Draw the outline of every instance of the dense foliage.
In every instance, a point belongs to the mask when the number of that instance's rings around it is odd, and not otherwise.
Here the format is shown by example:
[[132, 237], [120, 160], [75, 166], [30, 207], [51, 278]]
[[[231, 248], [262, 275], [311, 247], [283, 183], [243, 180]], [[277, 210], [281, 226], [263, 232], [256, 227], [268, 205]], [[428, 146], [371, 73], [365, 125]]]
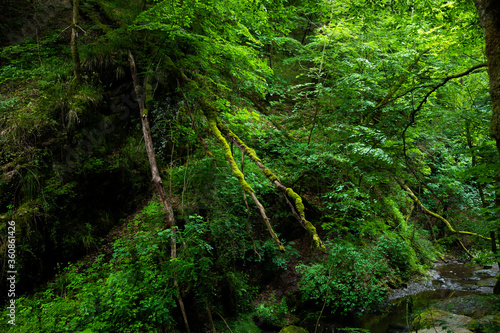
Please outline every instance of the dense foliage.
[[[37, 0], [20, 15], [46, 16], [43, 32], [5, 41], [0, 52], [0, 224], [2, 256], [7, 253], [7, 221], [15, 221], [17, 282], [16, 328], [1, 321], [1, 330], [16, 332], [171, 332], [187, 330], [181, 315], [186, 307], [191, 331], [260, 332], [258, 326], [281, 327], [294, 323], [312, 327], [320, 314], [352, 315], [378, 308], [388, 290], [402, 285], [414, 275], [424, 273], [438, 255], [473, 256], [480, 262], [492, 262], [491, 244], [483, 238], [456, 233], [463, 230], [486, 237], [499, 228], [495, 191], [499, 173], [498, 150], [488, 133], [491, 110], [481, 28], [473, 4], [468, 1], [390, 1], [168, 0], [124, 1], [81, 0], [78, 27], [72, 26], [69, 7], [42, 7]], [[177, 225], [167, 229], [166, 213], [150, 181], [149, 161], [141, 134], [141, 116], [149, 118], [156, 157]], [[136, 59], [148, 109], [140, 114], [128, 59], [130, 53]], [[80, 68], [75, 68], [67, 25], [78, 30]], [[286, 252], [280, 252], [262, 221], [264, 209]], [[228, 127], [249, 149], [241, 153], [238, 141], [222, 130]], [[219, 127], [230, 146], [222, 146], [212, 127]], [[315, 232], [326, 246], [324, 251], [314, 245]], [[2, 303], [6, 302], [6, 279], [2, 277]], [[255, 208], [253, 196], [261, 201], [263, 210]], [[81, 71], [81, 83], [74, 80], [75, 71]]]

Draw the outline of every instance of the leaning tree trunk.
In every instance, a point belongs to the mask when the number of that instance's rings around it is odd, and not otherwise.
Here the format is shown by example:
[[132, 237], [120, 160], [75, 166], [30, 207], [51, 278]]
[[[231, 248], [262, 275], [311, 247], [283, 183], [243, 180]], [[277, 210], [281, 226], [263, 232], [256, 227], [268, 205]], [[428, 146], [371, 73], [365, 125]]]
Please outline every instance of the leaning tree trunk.
[[[492, 101], [492, 116], [490, 126], [490, 135], [495, 139], [498, 152], [500, 157], [500, 1], [496, 0], [474, 0], [485, 37], [485, 51], [487, 59], [491, 101]], [[500, 176], [497, 174], [496, 181], [495, 206], [500, 208]], [[495, 294], [500, 294], [500, 279], [494, 289]]]
[[[285, 250], [283, 245], [274, 231], [267, 216], [264, 208], [256, 196], [251, 187], [246, 181], [244, 175], [238, 167], [234, 159], [231, 148], [222, 134], [221, 131], [228, 136], [229, 140], [250, 157], [255, 164], [260, 168], [269, 180], [283, 192], [291, 209], [294, 216], [308, 232], [311, 235], [314, 245], [325, 253], [326, 249], [317, 232], [313, 224], [306, 220], [302, 198], [290, 188], [287, 188], [280, 183], [278, 179], [270, 170], [265, 167], [252, 149], [247, 146], [231, 131], [223, 126], [218, 120], [216, 111], [206, 99], [202, 98], [199, 102], [208, 121], [210, 130], [224, 148], [226, 158], [235, 177], [239, 180], [244, 192], [249, 195], [255, 203], [268, 230], [271, 236], [281, 251]], [[191, 82], [197, 85], [187, 77], [173, 62], [169, 57], [166, 57], [167, 66], [177, 75], [178, 79], [186, 83]]]
[[263, 220], [271, 236], [280, 250], [281, 251], [285, 251], [284, 247], [273, 229], [264, 207], [259, 201], [252, 188], [246, 181], [244, 175], [238, 167], [235, 161], [229, 145], [226, 140], [222, 135], [217, 125], [217, 118], [215, 112], [207, 102], [203, 102], [203, 108], [206, 116], [212, 133], [222, 145], [225, 151], [225, 156], [235, 177], [239, 180], [244, 192], [250, 196], [256, 205]]
[[305, 218], [305, 208], [302, 199], [292, 188], [288, 188], [281, 184], [281, 183], [275, 174], [265, 166], [261, 160], [257, 156], [254, 150], [249, 147], [232, 131], [221, 123], [217, 121], [217, 126], [237, 147], [253, 161], [255, 165], [259, 167], [270, 182], [278, 188], [284, 195], [286, 200], [289, 205], [293, 215], [307, 232], [308, 232], [313, 242], [314, 246], [324, 252], [327, 250], [320, 238], [314, 225]]
[[[146, 103], [152, 96], [152, 88], [150, 83], [146, 79], [145, 90], [144, 92], [138, 81], [136, 64], [133, 55], [129, 51], [129, 62], [135, 90], [139, 107], [141, 119], [144, 140], [152, 175], [152, 180], [156, 188], [159, 195], [167, 216], [167, 226], [171, 228], [172, 233], [171, 240], [171, 258], [177, 258], [176, 243], [176, 223], [172, 207], [169, 202], [162, 181], [159, 171], [154, 150], [148, 118], [148, 111]], [[186, 313], [183, 301], [177, 279], [174, 277], [174, 285], [177, 291], [177, 297], [187, 331], [189, 333], [190, 331]]]
[[79, 0], [73, 0], [73, 6], [71, 30], [71, 50], [73, 61], [73, 65], [74, 79], [76, 84], [81, 83], [81, 69], [79, 53], [78, 48], [78, 20], [79, 4]]

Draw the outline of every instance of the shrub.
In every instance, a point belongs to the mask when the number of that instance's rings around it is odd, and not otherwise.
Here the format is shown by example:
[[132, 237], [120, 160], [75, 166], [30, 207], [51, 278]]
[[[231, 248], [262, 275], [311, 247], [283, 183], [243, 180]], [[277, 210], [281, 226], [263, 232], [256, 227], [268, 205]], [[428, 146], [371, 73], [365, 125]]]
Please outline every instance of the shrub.
[[388, 237], [387, 235], [383, 235], [378, 241], [376, 247], [376, 252], [388, 260], [390, 267], [394, 269], [401, 274], [405, 278], [409, 277], [412, 270], [412, 264], [415, 260], [415, 254], [413, 250], [404, 240], [394, 238], [398, 236], [396, 236], [393, 238]]
[[339, 313], [343, 315], [373, 309], [382, 302], [386, 289], [385, 285], [390, 271], [386, 261], [378, 258], [373, 251], [356, 247], [348, 243], [328, 244], [329, 251], [325, 263], [316, 263], [309, 266], [304, 264], [298, 265], [297, 269], [303, 274], [298, 287], [303, 293], [303, 297], [307, 300], [312, 300], [320, 304], [324, 302], [330, 309], [332, 313]]
[[285, 317], [290, 314], [290, 310], [284, 298], [278, 302], [276, 299], [274, 294], [272, 294], [268, 301], [258, 304], [256, 308], [256, 315], [265, 323], [277, 326], [283, 326], [288, 324], [288, 323]]

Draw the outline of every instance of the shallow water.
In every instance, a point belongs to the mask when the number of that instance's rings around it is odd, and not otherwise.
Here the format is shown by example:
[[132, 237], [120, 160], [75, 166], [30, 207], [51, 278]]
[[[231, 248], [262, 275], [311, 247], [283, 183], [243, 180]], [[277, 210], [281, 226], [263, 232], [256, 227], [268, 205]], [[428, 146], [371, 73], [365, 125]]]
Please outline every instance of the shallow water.
[[392, 291], [389, 296], [389, 304], [381, 309], [379, 314], [366, 314], [358, 318], [342, 323], [335, 322], [335, 318], [329, 318], [323, 323], [321, 329], [317, 332], [353, 332], [348, 329], [341, 329], [346, 327], [364, 329], [372, 333], [396, 333], [409, 332], [409, 325], [411, 321], [411, 313], [427, 308], [434, 303], [454, 297], [458, 297], [473, 294], [492, 293], [495, 281], [494, 277], [498, 274], [497, 264], [492, 267], [471, 266], [455, 261], [437, 263], [435, 268], [431, 270], [427, 280], [419, 282], [412, 282], [405, 288]]

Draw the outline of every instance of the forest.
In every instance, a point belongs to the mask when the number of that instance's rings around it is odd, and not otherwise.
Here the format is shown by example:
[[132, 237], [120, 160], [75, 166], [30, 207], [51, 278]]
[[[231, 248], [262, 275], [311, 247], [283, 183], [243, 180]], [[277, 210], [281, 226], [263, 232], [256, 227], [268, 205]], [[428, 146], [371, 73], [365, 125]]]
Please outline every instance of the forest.
[[[500, 285], [498, 281], [500, 208], [500, 2], [492, 0], [26, 0], [4, 0], [0, 2], [0, 230], [2, 332], [161, 332], [299, 332], [457, 332], [446, 320], [433, 320], [438, 315], [470, 318], [459, 332], [491, 333], [500, 332]], [[418, 308], [419, 297], [410, 295], [411, 286], [429, 285], [437, 266], [452, 263], [493, 272], [487, 289], [471, 288], [481, 293], [463, 296], [462, 303], [479, 304], [465, 315], [437, 305]], [[394, 292], [404, 290], [404, 326], [388, 328]], [[386, 324], [378, 330], [367, 325], [369, 315]]]

